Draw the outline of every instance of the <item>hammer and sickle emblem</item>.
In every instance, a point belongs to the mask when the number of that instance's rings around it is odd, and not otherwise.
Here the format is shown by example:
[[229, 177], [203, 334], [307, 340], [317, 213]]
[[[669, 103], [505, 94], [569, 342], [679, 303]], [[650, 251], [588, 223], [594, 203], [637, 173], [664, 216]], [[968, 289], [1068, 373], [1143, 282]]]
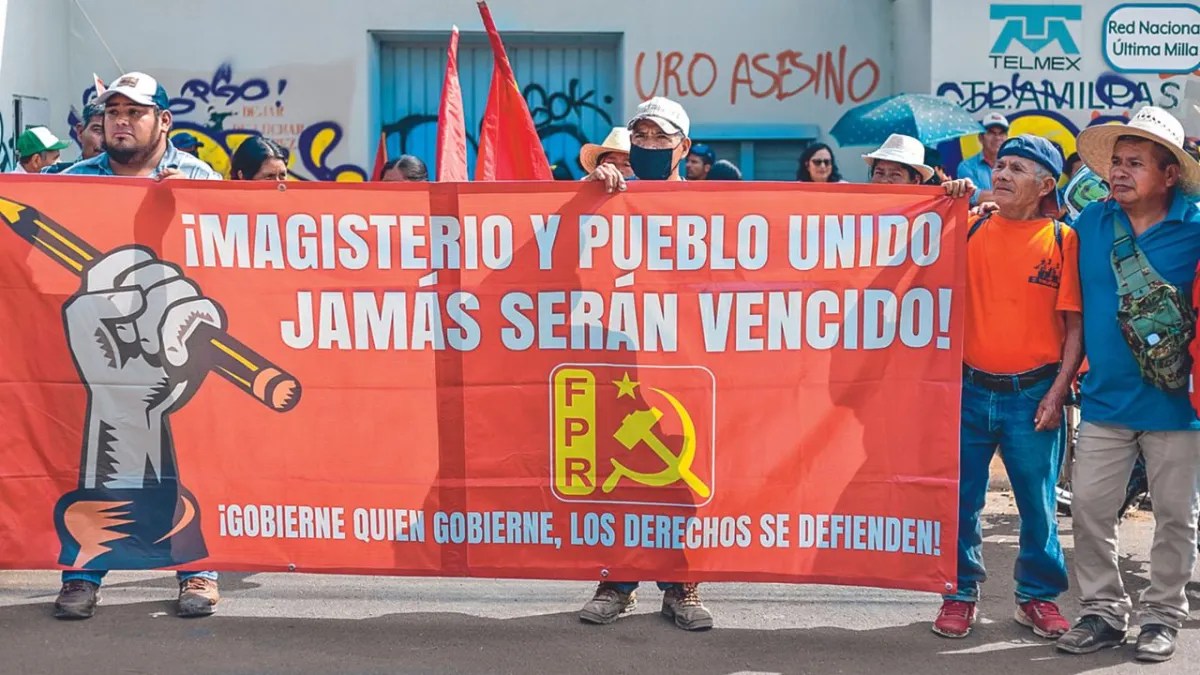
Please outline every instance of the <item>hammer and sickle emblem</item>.
[[664, 414], [659, 409], [653, 406], [646, 410], [638, 410], [627, 415], [614, 435], [615, 439], [628, 450], [633, 450], [640, 443], [646, 443], [662, 460], [666, 466], [660, 471], [651, 473], [640, 472], [629, 468], [616, 459], [611, 460], [614, 470], [603, 483], [602, 490], [606, 493], [612, 492], [623, 477], [643, 485], [657, 487], [669, 485], [682, 480], [700, 497], [708, 498], [712, 491], [691, 469], [696, 453], [696, 429], [689, 413], [676, 398], [669, 393], [660, 389], [651, 390], [661, 395], [669, 402], [681, 421], [683, 433], [683, 444], [679, 454], [675, 455], [654, 433], [654, 427]]

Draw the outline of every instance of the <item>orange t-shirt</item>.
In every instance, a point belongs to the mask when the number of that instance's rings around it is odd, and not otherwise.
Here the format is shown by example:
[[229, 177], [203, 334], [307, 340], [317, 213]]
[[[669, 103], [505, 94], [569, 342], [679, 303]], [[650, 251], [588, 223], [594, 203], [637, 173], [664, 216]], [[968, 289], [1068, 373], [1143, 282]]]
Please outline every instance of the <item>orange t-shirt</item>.
[[[1078, 240], [1075, 231], [1063, 224], [1061, 249], [1056, 242], [1053, 221], [1048, 219], [1025, 221], [1009, 220], [995, 213], [969, 238], [967, 249], [967, 297], [965, 319], [964, 360], [970, 366], [989, 373], [1002, 374], [1018, 373], [1060, 361], [1066, 325], [1060, 312], [1082, 310], [1078, 263]], [[970, 219], [968, 229], [977, 219]]]

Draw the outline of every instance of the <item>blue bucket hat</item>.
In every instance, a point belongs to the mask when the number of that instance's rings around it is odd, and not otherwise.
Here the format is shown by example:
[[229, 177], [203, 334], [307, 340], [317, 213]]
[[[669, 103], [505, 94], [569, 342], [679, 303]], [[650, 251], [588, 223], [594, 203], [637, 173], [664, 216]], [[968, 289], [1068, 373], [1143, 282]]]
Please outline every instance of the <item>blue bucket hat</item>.
[[[1023, 134], [1009, 139], [1002, 144], [997, 154], [997, 159], [1008, 156], [1021, 157], [1035, 162], [1047, 169], [1057, 182], [1063, 173], [1063, 156], [1057, 147], [1047, 139], [1029, 134]], [[1059, 198], [1059, 192], [1056, 188], [1046, 197], [1047, 201], [1051, 200], [1056, 214], [1061, 208], [1061, 202]]]

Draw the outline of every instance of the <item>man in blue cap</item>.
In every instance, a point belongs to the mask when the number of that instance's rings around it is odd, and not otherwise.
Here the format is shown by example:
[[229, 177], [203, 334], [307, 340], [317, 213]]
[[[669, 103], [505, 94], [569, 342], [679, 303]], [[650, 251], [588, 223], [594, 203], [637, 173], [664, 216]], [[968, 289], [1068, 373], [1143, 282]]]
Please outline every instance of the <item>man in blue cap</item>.
[[686, 160], [686, 176], [688, 180], [706, 180], [711, 169], [716, 159], [714, 151], [707, 145], [697, 143], [691, 148]]
[[171, 137], [172, 144], [179, 150], [195, 157], [199, 157], [199, 150], [203, 145], [193, 134], [186, 132], [180, 132]]
[[[1054, 601], [1069, 587], [1066, 566], [1057, 531], [1054, 490], [1063, 451], [1060, 427], [1063, 406], [1082, 360], [1082, 307], [1078, 265], [1078, 240], [1074, 231], [1052, 219], [1059, 211], [1057, 182], [1062, 170], [1062, 156], [1047, 139], [1025, 134], [1009, 139], [998, 149], [990, 180], [992, 197], [999, 211], [968, 221], [967, 276], [960, 438], [960, 481], [957, 592], [946, 597], [931, 630], [947, 638], [967, 637], [977, 617], [976, 606], [986, 573], [983, 561], [980, 516], [985, 503], [991, 458], [999, 447], [1020, 515], [1019, 552], [1015, 568], [1016, 594], [1015, 620], [1043, 638], [1057, 638], [1070, 628]], [[956, 197], [976, 190], [970, 178], [947, 183], [947, 191]]]

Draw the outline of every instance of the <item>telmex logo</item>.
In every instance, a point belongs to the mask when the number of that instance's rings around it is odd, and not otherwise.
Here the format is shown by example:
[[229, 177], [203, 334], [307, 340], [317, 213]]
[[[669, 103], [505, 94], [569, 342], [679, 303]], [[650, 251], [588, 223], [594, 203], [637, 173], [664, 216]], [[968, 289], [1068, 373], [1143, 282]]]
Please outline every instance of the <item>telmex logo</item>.
[[[1072, 26], [1082, 20], [1082, 7], [1078, 5], [1029, 5], [995, 4], [990, 6], [990, 20], [1002, 23], [989, 55], [994, 67], [1010, 70], [1049, 70], [1054, 71], [1079, 70], [1080, 56], [1079, 47], [1072, 33]], [[1023, 54], [1008, 54], [1014, 47], [1014, 42], [1019, 43], [1035, 57], [1029, 58]], [[1061, 55], [1037, 56], [1043, 49], [1056, 44], [1061, 51]]]
[[555, 495], [563, 501], [576, 502], [701, 506], [710, 500], [714, 491], [715, 409], [715, 378], [706, 368], [607, 364], [562, 364], [551, 373], [551, 471]]

